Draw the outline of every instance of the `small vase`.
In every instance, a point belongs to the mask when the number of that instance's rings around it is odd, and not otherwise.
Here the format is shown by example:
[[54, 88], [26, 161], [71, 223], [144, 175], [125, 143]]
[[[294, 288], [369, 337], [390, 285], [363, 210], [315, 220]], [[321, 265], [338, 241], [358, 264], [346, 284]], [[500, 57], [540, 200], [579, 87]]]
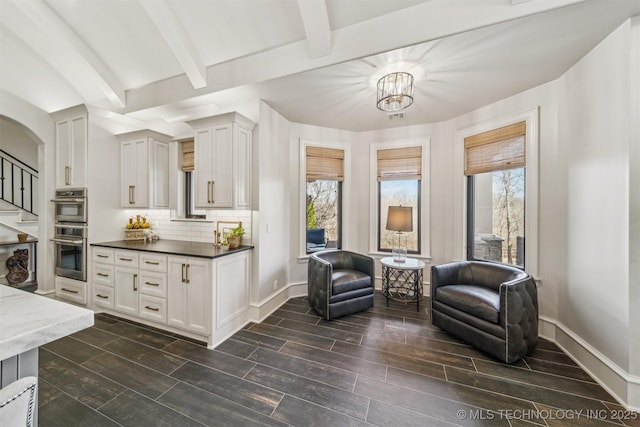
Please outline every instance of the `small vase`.
[[229, 237], [227, 238], [229, 245], [229, 249], [235, 249], [239, 247], [241, 238], [239, 237]]

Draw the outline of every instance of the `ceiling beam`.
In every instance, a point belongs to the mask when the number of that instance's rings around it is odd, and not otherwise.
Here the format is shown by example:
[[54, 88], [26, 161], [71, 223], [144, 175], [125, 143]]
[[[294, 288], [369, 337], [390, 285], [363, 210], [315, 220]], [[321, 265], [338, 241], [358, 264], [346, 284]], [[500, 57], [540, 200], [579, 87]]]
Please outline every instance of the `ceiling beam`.
[[[329, 54], [318, 58], [311, 58], [308, 53], [307, 41], [303, 40], [206, 67], [209, 86], [197, 91], [190, 87], [188, 80], [184, 75], [179, 76], [127, 91], [127, 106], [122, 113], [130, 113], [173, 103], [199, 96], [279, 78], [372, 55], [493, 25], [544, 12], [585, 2], [589, 0], [543, 0], [529, 1], [513, 8], [510, 2], [452, 2], [448, 0], [432, 0], [333, 31], [331, 35], [333, 45]], [[393, 28], [395, 31], [381, 31], [380, 28]], [[446, 19], [453, 16], [457, 19]], [[399, 21], [404, 25], [398, 26]]]
[[329, 55], [331, 51], [331, 32], [326, 2], [326, 0], [298, 0], [298, 6], [302, 19], [311, 58], [318, 58], [324, 56]]
[[125, 108], [125, 92], [122, 85], [109, 68], [95, 53], [87, 43], [74, 31], [51, 9], [41, 0], [24, 1], [20, 0], [11, 0], [2, 5], [3, 11], [0, 15], [0, 19], [5, 26], [28, 45], [60, 74], [88, 103], [99, 101], [95, 98], [107, 98], [115, 108]]
[[190, 38], [168, 3], [164, 0], [139, 0], [139, 1], [146, 13], [151, 19], [155, 26], [166, 42], [186, 74], [194, 89], [199, 89], [207, 86], [206, 73], [206, 68], [193, 42]]

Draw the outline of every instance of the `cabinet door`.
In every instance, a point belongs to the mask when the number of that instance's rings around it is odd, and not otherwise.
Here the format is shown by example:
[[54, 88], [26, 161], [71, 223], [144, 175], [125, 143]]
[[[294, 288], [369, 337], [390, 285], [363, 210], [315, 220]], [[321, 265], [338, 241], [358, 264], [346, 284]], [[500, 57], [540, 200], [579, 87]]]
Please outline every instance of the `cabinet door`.
[[148, 207], [149, 193], [148, 152], [148, 144], [146, 139], [136, 140], [137, 141], [122, 142], [121, 147], [121, 207]]
[[72, 118], [58, 121], [56, 123], [56, 187], [85, 187], [87, 182], [87, 115], [83, 114]]
[[167, 324], [176, 327], [186, 329], [187, 325], [187, 288], [185, 280], [186, 267], [188, 259], [179, 257], [169, 257], [168, 266], [167, 307]]
[[169, 208], [169, 144], [161, 141], [151, 140], [152, 161], [151, 166], [151, 199], [151, 208]]
[[87, 187], [87, 166], [88, 158], [87, 154], [88, 132], [88, 118], [86, 114], [71, 119], [70, 164], [70, 186], [75, 187]]
[[139, 284], [138, 269], [119, 267], [115, 267], [115, 292], [114, 309], [115, 311], [131, 315], [138, 315], [138, 288]]
[[212, 160], [214, 166], [211, 191], [212, 193], [212, 201], [211, 206], [216, 207], [233, 207], [233, 150], [232, 127], [230, 124], [214, 127], [214, 156]]
[[56, 187], [64, 187], [70, 185], [70, 170], [71, 164], [70, 160], [71, 146], [71, 120], [63, 120], [56, 122]]
[[178, 257], [170, 257], [169, 261], [168, 272], [167, 324], [173, 326], [206, 335], [210, 332], [210, 288], [211, 278], [209, 262]]
[[251, 178], [252, 158], [251, 154], [252, 144], [252, 132], [236, 124], [234, 126], [234, 165], [235, 169], [234, 184], [235, 191], [234, 204], [234, 209], [246, 209], [251, 207]]
[[197, 260], [191, 259], [187, 264], [186, 273], [187, 285], [187, 329], [193, 332], [204, 334], [208, 334], [211, 330], [210, 325], [210, 310], [211, 304], [210, 291], [211, 285], [210, 262], [201, 260]]
[[212, 174], [213, 168], [212, 162], [213, 154], [213, 136], [211, 128], [207, 128], [198, 130], [195, 135], [195, 149], [194, 154], [195, 160], [194, 164], [195, 168], [193, 175], [195, 180], [194, 182], [195, 204], [196, 207], [207, 208], [212, 206], [211, 199], [211, 181], [214, 179]]
[[227, 124], [198, 130], [195, 137], [195, 205], [199, 208], [210, 208], [215, 207], [222, 208], [233, 207], [233, 177], [232, 128], [231, 124]]

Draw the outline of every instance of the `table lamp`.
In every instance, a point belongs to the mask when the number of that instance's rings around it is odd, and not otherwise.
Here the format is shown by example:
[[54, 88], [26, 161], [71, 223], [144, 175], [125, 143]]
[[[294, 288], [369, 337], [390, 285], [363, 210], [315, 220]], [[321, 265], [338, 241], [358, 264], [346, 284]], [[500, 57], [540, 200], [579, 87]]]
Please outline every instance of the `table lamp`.
[[398, 234], [397, 246], [393, 247], [392, 250], [394, 262], [402, 263], [405, 262], [406, 254], [406, 247], [402, 248], [400, 241], [402, 232], [409, 232], [413, 231], [413, 222], [412, 207], [394, 206], [389, 206], [388, 211], [386, 229], [392, 231], [396, 231]]

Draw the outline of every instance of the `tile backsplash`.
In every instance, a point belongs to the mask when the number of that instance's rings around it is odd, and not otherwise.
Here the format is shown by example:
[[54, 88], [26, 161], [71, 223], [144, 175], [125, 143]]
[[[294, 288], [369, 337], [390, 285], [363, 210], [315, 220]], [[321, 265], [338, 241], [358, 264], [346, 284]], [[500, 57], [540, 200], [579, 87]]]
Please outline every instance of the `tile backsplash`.
[[[214, 232], [216, 229], [218, 221], [240, 221], [245, 230], [245, 234], [242, 240], [242, 244], [251, 244], [251, 211], [247, 210], [211, 211], [209, 216], [214, 222], [205, 221], [183, 220], [171, 220], [171, 210], [153, 210], [139, 213], [147, 216], [147, 220], [151, 223], [152, 227], [158, 234], [160, 239], [182, 240], [186, 241], [214, 243]], [[133, 212], [129, 215], [136, 216]]]

